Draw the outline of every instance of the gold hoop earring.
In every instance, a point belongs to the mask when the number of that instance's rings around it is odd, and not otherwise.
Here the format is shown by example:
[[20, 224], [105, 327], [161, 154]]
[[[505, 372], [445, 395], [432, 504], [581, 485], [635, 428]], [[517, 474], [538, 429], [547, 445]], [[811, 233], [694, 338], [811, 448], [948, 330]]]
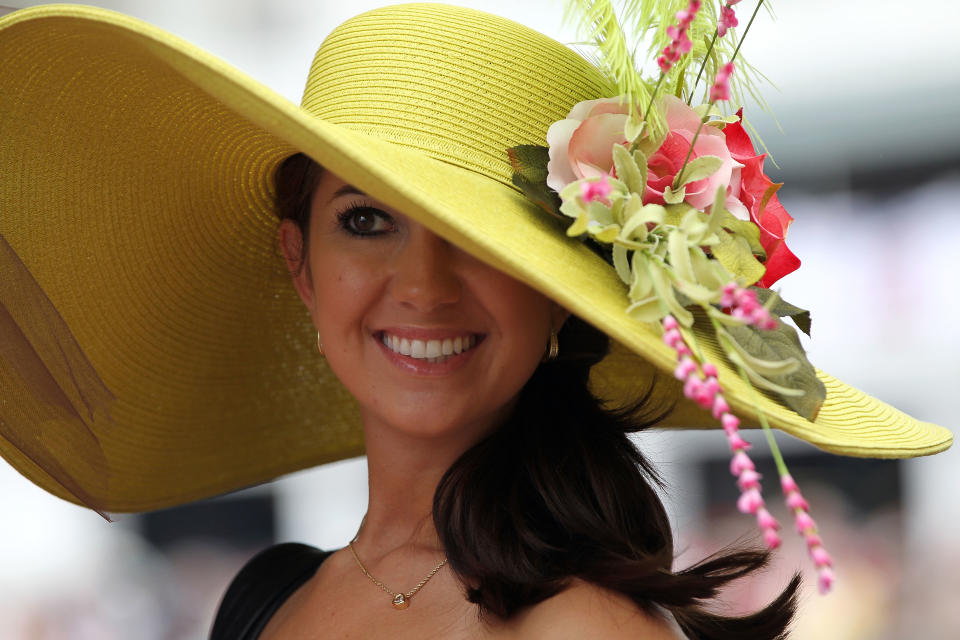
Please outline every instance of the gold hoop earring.
[[325, 353], [322, 347], [319, 330], [317, 333], [317, 346], [319, 353], [321, 356], [325, 356]]
[[556, 331], [552, 328], [551, 329], [549, 341], [547, 349], [542, 359], [542, 362], [549, 362], [555, 360], [557, 357], [559, 352], [558, 335]]

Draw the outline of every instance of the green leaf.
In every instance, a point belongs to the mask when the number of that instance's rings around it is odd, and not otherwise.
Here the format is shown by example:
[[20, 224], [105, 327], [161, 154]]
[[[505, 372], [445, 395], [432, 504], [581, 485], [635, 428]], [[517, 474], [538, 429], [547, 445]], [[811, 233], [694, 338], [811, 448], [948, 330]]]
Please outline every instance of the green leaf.
[[625, 311], [633, 318], [642, 322], [652, 323], [657, 322], [665, 315], [659, 299], [655, 295], [642, 300], [630, 304]]
[[708, 231], [715, 234], [719, 233], [724, 218], [723, 214], [727, 212], [725, 208], [726, 194], [726, 189], [722, 186], [718, 186], [708, 219]]
[[684, 216], [680, 223], [680, 227], [687, 235], [691, 244], [699, 245], [703, 243], [708, 230], [708, 223], [704, 221], [705, 214], [697, 209], [691, 208]]
[[628, 294], [630, 300], [636, 302], [650, 297], [655, 294], [653, 282], [647, 264], [646, 256], [640, 251], [633, 253], [632, 266], [632, 282]]
[[640, 173], [642, 180], [642, 187], [637, 193], [642, 196], [645, 191], [647, 183], [647, 176], [648, 172], [647, 157], [641, 150], [637, 149], [633, 153], [632, 155]]
[[616, 243], [612, 248], [613, 264], [619, 277], [624, 284], [631, 285], [633, 277], [630, 271], [627, 248]]
[[661, 205], [653, 204], [643, 205], [641, 196], [633, 195], [626, 204], [624, 215], [625, 220], [619, 237], [620, 241], [631, 241], [642, 242], [646, 240], [648, 235], [647, 223], [662, 224], [666, 211]]
[[759, 280], [765, 272], [765, 268], [755, 257], [748, 243], [742, 236], [723, 231], [719, 235], [721, 240], [711, 247], [712, 254], [726, 269], [733, 276], [743, 278], [747, 285], [752, 284]]
[[723, 211], [721, 224], [725, 229], [745, 239], [748, 243], [752, 252], [763, 259], [766, 259], [766, 253], [760, 241], [760, 231], [758, 226], [751, 221], [745, 220], [741, 220], [728, 211]]
[[769, 289], [760, 287], [753, 286], [749, 288], [754, 291], [759, 302], [767, 307], [769, 299], [776, 297], [774, 303], [768, 307], [769, 312], [778, 317], [790, 317], [799, 329], [804, 332], [807, 336], [811, 336], [811, 319], [810, 312], [806, 310], [791, 304], [779, 297], [779, 295]]
[[[655, 294], [666, 308], [668, 312], [672, 314], [682, 326], [689, 327], [693, 325], [693, 315], [678, 302], [674, 294], [674, 290], [667, 274], [665, 265], [655, 259], [647, 259], [643, 252], [635, 252], [635, 256], [642, 256], [642, 261], [648, 270]], [[635, 263], [634, 267], [635, 271], [639, 265]]]
[[549, 148], [545, 146], [535, 145], [520, 145], [506, 149], [514, 172], [533, 182], [545, 182], [548, 174]]
[[[722, 159], [716, 156], [710, 155], [704, 155], [696, 158], [687, 163], [683, 169], [678, 173], [673, 185], [674, 189], [708, 177], [715, 173], [723, 164]], [[682, 183], [677, 183], [682, 175], [683, 180]]]
[[680, 305], [685, 307], [690, 306], [691, 301], [699, 306], [708, 305], [718, 300], [720, 296], [717, 292], [694, 282], [683, 279], [678, 279], [674, 286], [676, 287], [677, 291], [687, 299], [687, 303], [678, 299]]
[[686, 235], [681, 229], [672, 229], [668, 235], [668, 260], [677, 276], [683, 280], [694, 281], [695, 277], [689, 255], [687, 240]]
[[795, 329], [778, 320], [776, 329], [763, 330], [751, 325], [740, 327], [728, 327], [726, 331], [730, 338], [736, 342], [743, 351], [758, 359], [774, 361], [795, 358], [799, 363], [798, 368], [791, 373], [779, 376], [771, 375], [766, 378], [778, 386], [802, 391], [804, 395], [797, 397], [780, 395], [781, 401], [788, 407], [806, 419], [814, 421], [826, 397], [825, 387], [816, 375], [816, 371], [807, 359]]
[[669, 187], [664, 187], [663, 196], [665, 203], [670, 204], [678, 204], [682, 203], [685, 197], [685, 187], [681, 186], [675, 191]]
[[718, 329], [717, 336], [731, 347], [737, 351], [751, 370], [766, 378], [787, 376], [799, 368], [799, 360], [793, 356], [777, 360], [771, 360], [758, 357], [747, 351], [724, 329]]
[[547, 162], [549, 161], [548, 148], [534, 145], [520, 145], [508, 149], [507, 153], [514, 171], [512, 178], [513, 184], [519, 188], [527, 198], [551, 215], [566, 222], [565, 218], [560, 213], [561, 201], [559, 195], [546, 185], [547, 173]]
[[626, 140], [631, 143], [635, 141], [644, 131], [646, 127], [646, 122], [641, 119], [638, 113], [632, 112], [625, 125], [624, 133]]
[[710, 259], [704, 252], [702, 248], [697, 247], [691, 250], [691, 262], [694, 273], [696, 277], [696, 281], [711, 290], [718, 291], [731, 279], [730, 275], [719, 261]]
[[[666, 137], [667, 133], [666, 129], [659, 130], [648, 127], [645, 135], [632, 143], [636, 148], [634, 154], [638, 151], [642, 153], [645, 159], [654, 154], [662, 145]], [[651, 112], [656, 113], [660, 112], [655, 108]]]
[[618, 236], [620, 229], [618, 225], [613, 225], [603, 226], [599, 224], [588, 224], [587, 231], [598, 241], [608, 244], [613, 242]]
[[636, 193], [643, 194], [645, 186], [645, 175], [642, 174], [634, 158], [624, 146], [616, 143], [613, 147], [613, 158], [617, 176], [625, 185], [627, 190]]

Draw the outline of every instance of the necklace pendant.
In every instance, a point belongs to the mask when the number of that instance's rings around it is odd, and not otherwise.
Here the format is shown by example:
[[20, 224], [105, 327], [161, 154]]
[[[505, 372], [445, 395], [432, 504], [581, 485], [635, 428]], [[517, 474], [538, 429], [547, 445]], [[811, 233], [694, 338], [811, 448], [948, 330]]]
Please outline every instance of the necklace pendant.
[[394, 608], [398, 610], [402, 610], [408, 608], [410, 603], [408, 599], [402, 593], [398, 593], [394, 598], [392, 602]]

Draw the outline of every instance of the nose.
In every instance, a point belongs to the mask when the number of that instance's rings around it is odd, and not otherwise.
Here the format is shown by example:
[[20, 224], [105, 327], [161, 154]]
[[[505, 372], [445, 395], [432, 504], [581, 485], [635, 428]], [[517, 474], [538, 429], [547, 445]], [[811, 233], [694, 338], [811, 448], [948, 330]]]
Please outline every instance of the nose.
[[428, 312], [443, 306], [453, 304], [460, 300], [462, 285], [456, 269], [456, 256], [458, 249], [420, 224], [413, 223], [407, 241], [397, 248], [393, 263], [393, 271], [390, 289], [392, 296], [400, 303], [417, 311]]

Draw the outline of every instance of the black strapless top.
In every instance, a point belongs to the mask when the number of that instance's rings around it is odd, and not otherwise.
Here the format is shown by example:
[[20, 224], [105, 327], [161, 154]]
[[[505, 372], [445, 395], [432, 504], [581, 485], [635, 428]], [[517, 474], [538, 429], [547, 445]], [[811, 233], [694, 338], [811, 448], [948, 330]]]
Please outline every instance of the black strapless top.
[[285, 543], [270, 547], [259, 553], [244, 566], [231, 583], [220, 604], [210, 635], [210, 640], [256, 640], [272, 616], [295, 591], [313, 576], [320, 565], [332, 552], [320, 550], [308, 545], [296, 543]]

